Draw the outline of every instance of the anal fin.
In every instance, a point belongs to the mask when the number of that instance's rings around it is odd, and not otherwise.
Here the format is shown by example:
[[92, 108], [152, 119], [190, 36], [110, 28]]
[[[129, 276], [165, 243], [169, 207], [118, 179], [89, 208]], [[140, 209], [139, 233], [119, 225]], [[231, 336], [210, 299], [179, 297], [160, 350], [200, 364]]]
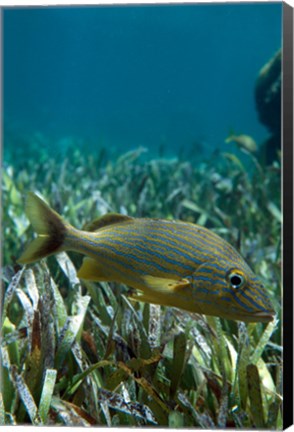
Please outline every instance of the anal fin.
[[109, 275], [108, 276], [103, 266], [97, 261], [91, 258], [87, 257], [85, 257], [83, 261], [82, 265], [77, 274], [77, 278], [93, 281], [110, 281], [111, 279]]

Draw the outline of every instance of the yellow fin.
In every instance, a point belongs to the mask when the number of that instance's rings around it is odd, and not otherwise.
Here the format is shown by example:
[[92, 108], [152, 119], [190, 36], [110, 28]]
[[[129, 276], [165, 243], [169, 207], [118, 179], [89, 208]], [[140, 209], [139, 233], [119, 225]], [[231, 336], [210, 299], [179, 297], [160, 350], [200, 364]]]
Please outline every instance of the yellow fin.
[[110, 225], [133, 220], [133, 218], [129, 216], [114, 213], [110, 213], [103, 216], [94, 220], [91, 222], [85, 225], [83, 229], [86, 231], [96, 231], [103, 227]]
[[63, 249], [66, 232], [69, 227], [69, 225], [63, 221], [60, 215], [50, 208], [46, 202], [33, 192], [29, 192], [27, 196], [26, 205], [26, 214], [38, 236], [28, 246], [18, 260], [19, 264], [27, 264], [56, 253]]
[[143, 280], [146, 287], [154, 291], [165, 292], [169, 292], [176, 291], [180, 289], [186, 288], [190, 285], [190, 281], [189, 280], [185, 278], [179, 279], [169, 279], [151, 276], [152, 275], [147, 275], [142, 277]]
[[84, 257], [82, 265], [77, 274], [77, 278], [93, 281], [110, 281], [111, 277], [110, 276], [106, 274], [105, 270], [99, 263], [99, 262], [91, 258], [87, 257]]

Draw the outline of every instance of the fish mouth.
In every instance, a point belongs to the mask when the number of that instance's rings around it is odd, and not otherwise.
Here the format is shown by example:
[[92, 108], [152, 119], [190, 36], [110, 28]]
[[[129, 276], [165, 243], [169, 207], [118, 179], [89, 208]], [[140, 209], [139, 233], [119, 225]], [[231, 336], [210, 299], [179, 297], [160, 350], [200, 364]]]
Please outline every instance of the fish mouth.
[[253, 318], [257, 320], [256, 321], [264, 322], [268, 322], [273, 321], [276, 315], [277, 314], [273, 311], [260, 311], [255, 313], [254, 312]]
[[273, 321], [276, 315], [277, 314], [273, 311], [269, 310], [270, 311], [259, 311], [254, 313], [250, 315], [240, 315], [239, 318], [240, 321], [249, 322], [263, 322], [267, 323]]

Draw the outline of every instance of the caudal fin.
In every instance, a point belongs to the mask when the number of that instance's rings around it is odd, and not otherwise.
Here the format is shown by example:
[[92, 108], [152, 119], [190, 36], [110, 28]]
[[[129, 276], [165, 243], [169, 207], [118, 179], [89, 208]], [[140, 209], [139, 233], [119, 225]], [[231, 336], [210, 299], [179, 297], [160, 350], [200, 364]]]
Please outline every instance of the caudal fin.
[[19, 263], [24, 264], [33, 262], [62, 250], [66, 231], [67, 230], [66, 225], [60, 215], [53, 210], [40, 198], [35, 193], [29, 192], [26, 203], [26, 214], [38, 236], [31, 242], [18, 260]]

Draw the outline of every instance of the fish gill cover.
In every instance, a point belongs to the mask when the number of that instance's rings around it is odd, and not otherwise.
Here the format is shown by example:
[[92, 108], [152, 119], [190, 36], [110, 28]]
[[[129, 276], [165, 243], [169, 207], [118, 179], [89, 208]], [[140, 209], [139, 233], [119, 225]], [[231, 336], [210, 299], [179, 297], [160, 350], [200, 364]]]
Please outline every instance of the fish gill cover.
[[[279, 125], [269, 123], [272, 111], [280, 117], [281, 4], [204, 5], [74, 8], [4, 9], [4, 150], [2, 184], [3, 220], [2, 322], [0, 419], [2, 424], [139, 426], [154, 425], [173, 427], [282, 429], [281, 309], [281, 198], [280, 193], [281, 149]], [[89, 222], [111, 212], [138, 218], [159, 218], [196, 223], [217, 234], [238, 250], [261, 281], [278, 316], [269, 323], [245, 323], [132, 300], [129, 285], [110, 282], [95, 282], [79, 279], [76, 270], [82, 263], [80, 254], [62, 252], [32, 265], [20, 266], [16, 261], [34, 234], [25, 213], [25, 201], [29, 191], [37, 192], [74, 227], [92, 230], [98, 226]]]

